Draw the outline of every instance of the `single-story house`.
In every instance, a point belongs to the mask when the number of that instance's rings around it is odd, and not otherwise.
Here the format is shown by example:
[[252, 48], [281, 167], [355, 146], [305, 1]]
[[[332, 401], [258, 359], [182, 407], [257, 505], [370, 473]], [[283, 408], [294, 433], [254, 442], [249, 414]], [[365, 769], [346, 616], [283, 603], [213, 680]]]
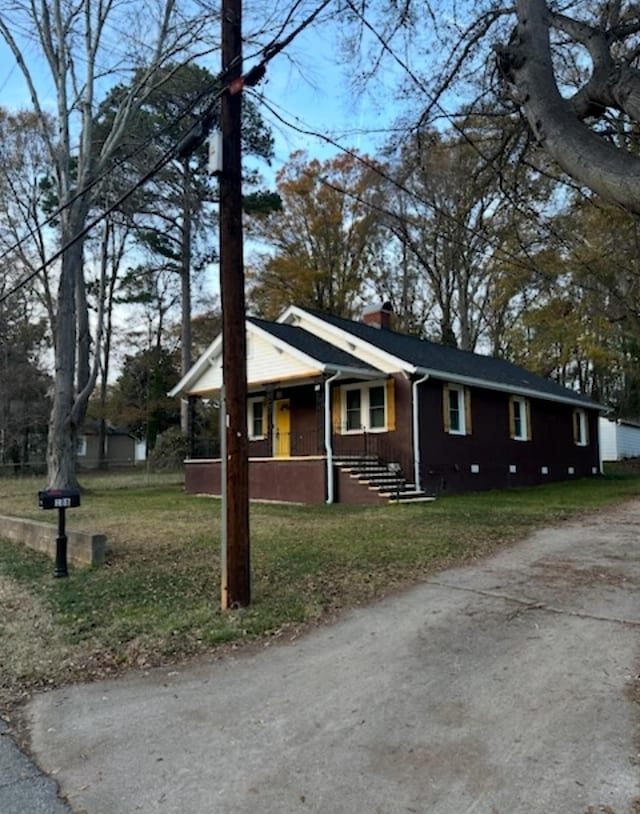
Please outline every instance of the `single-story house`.
[[599, 420], [599, 434], [600, 448], [602, 461], [616, 461], [628, 458], [640, 457], [640, 424], [631, 421], [620, 419], [614, 419], [603, 416]]
[[[131, 433], [125, 429], [107, 425], [105, 433], [105, 446], [104, 465], [108, 467], [130, 466], [144, 462], [146, 458], [146, 442], [137, 438]], [[76, 458], [78, 467], [91, 469], [100, 467], [100, 437], [97, 422], [93, 421], [86, 421], [82, 433], [78, 436], [76, 448]]]
[[[447, 492], [502, 488], [599, 474], [598, 425], [600, 406], [588, 398], [507, 361], [449, 347], [390, 330], [391, 310], [385, 306], [367, 310], [360, 323], [292, 305], [274, 322], [249, 317], [246, 324], [247, 354], [249, 472], [251, 497], [306, 502], [378, 502], [382, 499], [424, 499]], [[171, 392], [171, 396], [217, 398], [222, 384], [222, 339], [218, 337]], [[189, 492], [220, 493], [220, 460], [186, 460], [186, 487]]]

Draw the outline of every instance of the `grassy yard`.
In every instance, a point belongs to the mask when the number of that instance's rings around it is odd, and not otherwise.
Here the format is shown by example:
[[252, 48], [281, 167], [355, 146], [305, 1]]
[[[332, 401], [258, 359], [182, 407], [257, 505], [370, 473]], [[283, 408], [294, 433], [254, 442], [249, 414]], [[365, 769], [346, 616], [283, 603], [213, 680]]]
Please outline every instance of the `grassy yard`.
[[[20, 699], [34, 688], [114, 673], [131, 666], [147, 667], [266, 636], [265, 643], [415, 582], [443, 566], [477, 557], [524, 536], [528, 531], [640, 495], [640, 474], [620, 472], [593, 480], [526, 489], [444, 497], [431, 504], [366, 507], [253, 504], [251, 508], [253, 603], [249, 609], [227, 612], [219, 611], [219, 561], [220, 501], [185, 495], [179, 476], [114, 475], [84, 477], [83, 505], [67, 513], [67, 527], [104, 532], [108, 539], [107, 563], [93, 570], [72, 569], [68, 580], [54, 580], [51, 560], [0, 540], [0, 707]], [[0, 512], [50, 521], [55, 538], [56, 512], [39, 512], [36, 496], [42, 482], [29, 479], [0, 479]]]

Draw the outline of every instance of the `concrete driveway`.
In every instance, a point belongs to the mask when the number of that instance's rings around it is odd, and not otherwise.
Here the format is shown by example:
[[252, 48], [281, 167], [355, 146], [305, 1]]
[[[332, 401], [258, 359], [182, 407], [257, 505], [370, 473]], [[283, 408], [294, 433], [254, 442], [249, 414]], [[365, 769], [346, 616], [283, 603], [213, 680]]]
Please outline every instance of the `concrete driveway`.
[[515, 547], [472, 566], [442, 572], [420, 587], [347, 615], [336, 624], [313, 631], [296, 641], [231, 658], [206, 660], [184, 668], [133, 674], [123, 679], [63, 689], [36, 697], [28, 708], [33, 750], [40, 765], [55, 776], [75, 811], [91, 814], [213, 814], [281, 814], [315, 812], [326, 814], [627, 814], [640, 811], [638, 658], [640, 654], [640, 501], [569, 525], [541, 531]]

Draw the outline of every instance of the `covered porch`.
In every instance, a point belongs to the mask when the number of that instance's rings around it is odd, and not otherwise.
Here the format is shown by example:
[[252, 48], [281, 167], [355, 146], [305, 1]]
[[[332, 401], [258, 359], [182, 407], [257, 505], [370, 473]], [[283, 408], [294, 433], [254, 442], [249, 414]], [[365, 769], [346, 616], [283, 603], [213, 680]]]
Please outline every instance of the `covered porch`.
[[[408, 393], [408, 383], [360, 360], [299, 328], [252, 319], [247, 322], [247, 430], [250, 498], [311, 503], [340, 501], [338, 461], [353, 458], [393, 462], [411, 472], [411, 421], [402, 422], [403, 430], [397, 430], [398, 406]], [[221, 341], [217, 339], [170, 395], [219, 401], [222, 390]], [[220, 494], [222, 479], [220, 453], [203, 458], [193, 454], [185, 462], [187, 491], [195, 493]]]
[[[282, 383], [250, 390], [247, 405], [247, 427], [249, 451], [249, 490], [250, 498], [305, 503], [337, 502], [345, 498], [350, 502], [372, 502], [363, 493], [361, 501], [356, 500], [357, 493], [341, 482], [340, 465], [353, 461], [378, 461], [410, 470], [411, 458], [398, 447], [398, 438], [404, 435], [395, 429], [396, 391], [394, 380], [343, 378], [335, 375], [310, 381]], [[220, 456], [202, 457], [195, 452], [185, 462], [185, 482], [188, 493], [220, 495], [222, 480]], [[207, 397], [219, 398], [219, 394], [211, 392]]]

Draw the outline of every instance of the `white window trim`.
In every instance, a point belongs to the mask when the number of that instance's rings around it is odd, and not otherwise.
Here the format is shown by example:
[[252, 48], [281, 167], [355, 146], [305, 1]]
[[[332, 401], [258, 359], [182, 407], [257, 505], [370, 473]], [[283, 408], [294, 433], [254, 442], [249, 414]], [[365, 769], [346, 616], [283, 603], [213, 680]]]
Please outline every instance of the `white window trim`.
[[514, 416], [514, 433], [511, 440], [522, 441], [528, 441], [530, 438], [530, 430], [528, 420], [527, 400], [522, 397], [513, 396], [511, 400], [514, 406], [518, 405], [521, 430], [521, 434], [516, 434], [515, 427], [516, 426], [515, 415]]
[[[348, 385], [341, 386], [341, 423], [343, 428], [342, 435], [360, 434], [364, 432], [371, 433], [379, 433], [388, 431], [388, 421], [389, 417], [387, 399], [387, 388], [385, 380], [367, 382], [360, 382]], [[384, 425], [381, 427], [369, 427], [370, 414], [369, 395], [369, 390], [376, 387], [382, 387], [384, 396]], [[361, 415], [361, 419], [364, 419], [362, 426], [357, 429], [347, 429], [347, 404], [346, 391], [360, 390], [361, 394], [361, 402], [360, 407]]]
[[254, 419], [253, 410], [254, 403], [262, 403], [263, 416], [262, 423], [263, 429], [265, 425], [264, 416], [264, 412], [266, 408], [265, 397], [254, 397], [247, 400], [247, 406], [248, 440], [264, 440], [266, 436], [263, 431], [260, 435], [253, 434], [253, 417]]
[[576, 446], [584, 447], [588, 446], [588, 428], [587, 415], [585, 410], [579, 408], [574, 411], [578, 419], [580, 440], [573, 440]]
[[[466, 414], [465, 387], [454, 384], [448, 384], [448, 402], [446, 406], [449, 413], [449, 428], [448, 433], [451, 435], [458, 435], [463, 436], [467, 434], [466, 429]], [[458, 411], [460, 420], [459, 423], [460, 425], [458, 429], [453, 429], [451, 425], [451, 401], [450, 396], [453, 391], [458, 392]]]

